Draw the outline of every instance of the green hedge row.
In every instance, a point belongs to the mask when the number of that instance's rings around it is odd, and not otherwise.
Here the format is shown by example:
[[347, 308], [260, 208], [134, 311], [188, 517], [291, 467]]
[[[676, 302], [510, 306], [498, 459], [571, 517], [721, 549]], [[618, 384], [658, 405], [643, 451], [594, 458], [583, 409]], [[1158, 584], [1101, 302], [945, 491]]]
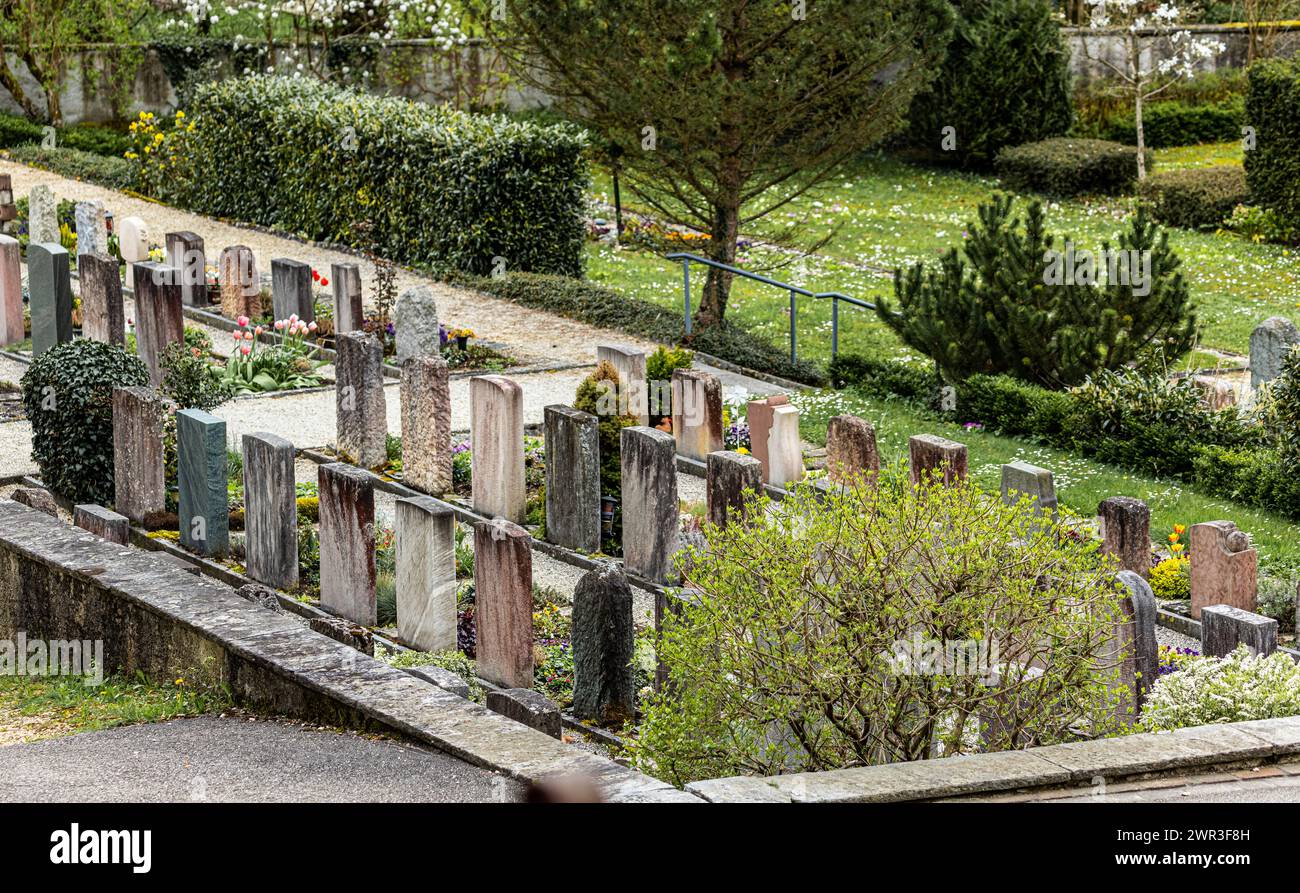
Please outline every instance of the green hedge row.
[[[84, 123], [56, 129], [56, 147], [75, 149], [99, 155], [122, 158], [129, 145], [129, 139], [122, 131], [102, 125]], [[0, 148], [9, 148], [22, 145], [39, 144], [45, 139], [45, 126], [21, 116], [0, 112]]]
[[[1240, 96], [1217, 103], [1199, 104], [1179, 101], [1154, 103], [1145, 107], [1143, 113], [1144, 142], [1148, 148], [1161, 148], [1238, 140], [1242, 138], [1242, 128], [1246, 121], [1245, 98]], [[1112, 121], [1102, 132], [1102, 138], [1130, 145], [1137, 145], [1135, 115], [1130, 113]]]
[[[400, 263], [487, 275], [504, 262], [505, 269], [577, 276], [583, 274], [584, 203], [589, 177], [583, 156], [585, 138], [578, 129], [563, 125], [544, 127], [433, 107], [397, 98], [381, 98], [308, 79], [255, 76], [199, 84], [192, 94], [189, 120], [194, 127], [179, 144], [190, 173], [176, 197], [195, 211], [272, 226], [314, 239], [366, 246]], [[368, 234], [357, 226], [368, 221]]]
[[[1082, 193], [1121, 194], [1130, 191], [1137, 179], [1137, 149], [1105, 140], [1054, 138], [1005, 149], [998, 153], [994, 165], [997, 175], [1009, 186], [1020, 191], [1042, 193], [1051, 196], [1067, 197]], [[1149, 150], [1147, 154], [1147, 169], [1151, 170], [1152, 162]]]
[[1251, 193], [1256, 202], [1278, 212], [1288, 221], [1300, 220], [1300, 58], [1286, 60], [1268, 60], [1251, 66], [1248, 73], [1249, 89], [1246, 102], [1247, 118], [1254, 131], [1255, 148], [1245, 154], [1244, 164]]
[[20, 163], [51, 171], [65, 177], [81, 180], [117, 190], [129, 189], [133, 186], [134, 173], [130, 163], [123, 158], [100, 155], [71, 148], [42, 149], [38, 144], [27, 144], [13, 147], [7, 150], [9, 156]]
[[1207, 227], [1219, 227], [1231, 215], [1235, 207], [1248, 201], [1249, 192], [1243, 168], [1233, 165], [1219, 165], [1201, 168], [1175, 170], [1153, 174], [1140, 187], [1140, 195], [1149, 202], [1155, 220], [1163, 224], [1193, 229]]
[[[449, 278], [453, 284], [477, 290], [531, 308], [545, 311], [595, 326], [620, 330], [646, 339], [671, 344], [682, 343], [683, 321], [681, 314], [643, 300], [632, 298], [594, 283], [557, 276], [516, 273], [498, 277], [454, 275]], [[689, 347], [755, 371], [811, 384], [823, 384], [827, 377], [817, 365], [803, 361], [793, 364], [782, 350], [732, 323], [696, 330]]]

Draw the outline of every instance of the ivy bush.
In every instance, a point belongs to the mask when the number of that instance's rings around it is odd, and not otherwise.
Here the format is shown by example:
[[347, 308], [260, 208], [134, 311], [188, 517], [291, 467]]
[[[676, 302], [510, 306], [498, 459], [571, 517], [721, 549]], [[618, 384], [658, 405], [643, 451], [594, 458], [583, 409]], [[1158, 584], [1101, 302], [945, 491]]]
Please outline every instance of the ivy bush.
[[[1058, 197], [1068, 197], [1080, 194], [1120, 195], [1129, 192], [1137, 181], [1137, 148], [1103, 140], [1064, 138], [1054, 138], [1003, 149], [995, 157], [994, 170], [1007, 186], [1019, 191], [1036, 192]], [[1146, 164], [1149, 171], [1152, 167], [1153, 161], [1148, 150]]]
[[1300, 220], [1300, 59], [1266, 60], [1251, 66], [1248, 73], [1249, 86], [1246, 103], [1247, 122], [1255, 129], [1255, 148], [1245, 153], [1244, 165], [1251, 193], [1256, 202], [1277, 212], [1287, 221]]

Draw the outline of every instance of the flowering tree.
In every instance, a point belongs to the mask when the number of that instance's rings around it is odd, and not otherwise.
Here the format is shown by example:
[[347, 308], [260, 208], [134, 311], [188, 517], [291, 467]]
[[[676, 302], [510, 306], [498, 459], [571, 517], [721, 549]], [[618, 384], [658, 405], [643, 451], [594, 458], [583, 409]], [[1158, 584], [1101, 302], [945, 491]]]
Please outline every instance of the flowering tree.
[[[1139, 180], [1146, 179], [1145, 144], [1143, 121], [1143, 104], [1179, 80], [1192, 77], [1198, 60], [1212, 57], [1224, 49], [1224, 44], [1214, 39], [1195, 38], [1184, 26], [1189, 15], [1181, 5], [1173, 0], [1088, 0], [1092, 8], [1088, 29], [1094, 32], [1091, 38], [1085, 36], [1084, 45], [1086, 55], [1112, 71], [1132, 94], [1134, 99], [1138, 173]], [[1120, 33], [1124, 42], [1124, 52], [1118, 62], [1105, 54], [1103, 41], [1096, 39], [1103, 30]]]

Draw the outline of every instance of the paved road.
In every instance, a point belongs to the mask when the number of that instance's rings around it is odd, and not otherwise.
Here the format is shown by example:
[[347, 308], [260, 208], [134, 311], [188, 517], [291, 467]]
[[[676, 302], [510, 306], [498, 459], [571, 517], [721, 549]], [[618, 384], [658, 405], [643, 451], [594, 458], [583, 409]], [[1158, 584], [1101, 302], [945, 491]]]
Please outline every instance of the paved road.
[[0, 747], [0, 802], [423, 802], [481, 802], [517, 798], [515, 783], [446, 755], [389, 740], [376, 740], [345, 732], [307, 727], [287, 722], [230, 715], [192, 718], [85, 733], [59, 739]]

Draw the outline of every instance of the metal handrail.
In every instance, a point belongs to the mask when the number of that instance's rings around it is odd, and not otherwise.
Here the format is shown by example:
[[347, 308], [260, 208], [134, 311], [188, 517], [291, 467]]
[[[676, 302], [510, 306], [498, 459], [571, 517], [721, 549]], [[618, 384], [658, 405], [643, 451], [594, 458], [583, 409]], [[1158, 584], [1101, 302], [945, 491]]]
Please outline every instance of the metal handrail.
[[814, 299], [830, 299], [832, 303], [832, 358], [836, 358], [838, 351], [839, 304], [842, 301], [854, 306], [872, 311], [877, 309], [875, 304], [837, 292], [825, 292], [815, 293], [792, 284], [783, 282], [694, 254], [679, 252], [666, 255], [666, 260], [681, 260], [683, 268], [685, 335], [690, 336], [692, 331], [690, 292], [690, 266], [692, 262], [723, 270], [747, 279], [788, 291], [790, 304], [790, 354], [792, 363], [797, 363], [797, 297], [802, 296]]

